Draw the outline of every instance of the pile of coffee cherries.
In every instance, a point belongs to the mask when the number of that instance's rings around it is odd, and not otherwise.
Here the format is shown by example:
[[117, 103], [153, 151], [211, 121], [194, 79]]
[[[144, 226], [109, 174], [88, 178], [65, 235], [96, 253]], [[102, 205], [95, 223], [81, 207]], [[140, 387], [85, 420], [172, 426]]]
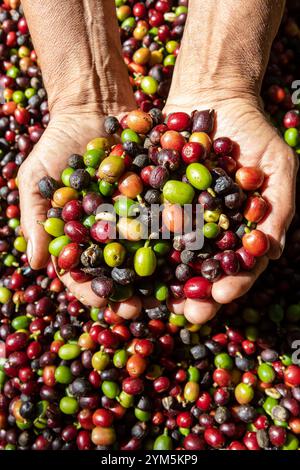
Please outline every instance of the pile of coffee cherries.
[[[90, 142], [84, 155], [70, 155], [67, 168], [62, 172], [60, 188], [50, 177], [44, 177], [38, 184], [42, 196], [51, 199], [52, 207], [44, 224], [45, 231], [55, 237], [50, 243], [49, 252], [56, 257], [59, 270], [68, 271], [76, 282], [83, 282], [92, 279], [92, 289], [98, 296], [114, 302], [125, 302], [136, 294], [147, 297], [153, 295], [162, 302], [171, 296], [177, 298], [206, 299], [210, 297], [212, 284], [224, 275], [236, 275], [240, 269], [251, 270], [255, 264], [256, 258], [265, 254], [269, 247], [268, 237], [255, 227], [266, 215], [268, 204], [257, 191], [263, 184], [265, 174], [257, 167], [242, 167], [238, 169], [232, 154], [234, 145], [229, 138], [221, 137], [212, 141], [209, 135], [214, 130], [214, 111], [195, 111], [192, 116], [182, 112], [171, 113], [163, 124], [163, 115], [156, 107], [148, 113], [138, 110], [132, 111], [120, 122], [112, 116], [105, 119], [104, 126], [109, 134], [115, 134], [122, 126], [121, 143], [110, 148], [107, 138], [97, 138]], [[153, 205], [157, 206], [164, 201], [160, 222], [158, 215], [156, 231], [153, 231], [154, 214]], [[192, 244], [200, 232], [204, 239], [195, 249]], [[139, 306], [132, 316], [140, 314]], [[105, 211], [106, 203], [112, 206]], [[202, 209], [197, 215], [197, 205]]]
[[271, 449], [296, 450], [299, 445], [298, 435], [300, 431], [300, 367], [292, 363], [290, 346], [297, 335], [295, 327], [300, 315], [299, 305], [290, 305], [286, 312], [278, 305], [266, 307], [263, 316], [257, 309], [244, 306], [239, 309], [240, 315], [235, 316], [235, 307], [231, 305], [209, 325], [201, 327], [188, 323], [184, 316], [170, 313], [164, 318], [142, 316], [130, 322], [117, 315], [109, 306], [103, 310], [93, 308], [89, 312], [73, 299], [66, 308], [67, 297], [59, 293], [59, 311], [53, 315], [53, 306], [46, 303], [43, 291], [36, 286], [28, 286], [25, 291], [26, 300], [31, 307], [31, 313], [14, 317], [8, 326], [5, 339], [7, 355], [0, 377], [4, 383], [1, 397], [1, 424], [0, 439], [8, 449], [60, 450], [118, 449], [127, 450], [148, 449], [164, 450], [177, 449], [195, 450], [227, 448], [231, 450], [252, 450]]
[[[224, 307], [212, 321], [202, 326], [192, 324], [183, 316], [168, 310], [144, 312], [137, 318], [127, 321], [115, 312], [116, 301], [105, 309], [87, 308], [65, 289], [50, 260], [47, 269], [35, 272], [28, 265], [25, 241], [20, 230], [18, 190], [15, 178], [18, 168], [47, 125], [49, 118], [46, 95], [36, 57], [19, 0], [0, 1], [0, 81], [5, 94], [5, 104], [0, 107], [0, 147], [1, 151], [0, 200], [0, 305], [0, 449], [12, 450], [163, 449], [297, 450], [299, 446], [300, 422], [300, 370], [296, 342], [300, 340], [300, 299], [299, 284], [300, 240], [298, 212], [287, 235], [286, 249], [279, 261], [271, 263], [247, 295]], [[145, 0], [116, 0], [124, 57], [138, 104], [145, 111], [162, 107], [179, 47], [187, 11], [176, 7], [187, 7], [187, 1]], [[297, 152], [299, 148], [298, 107], [292, 101], [292, 83], [299, 78], [297, 65], [300, 60], [300, 15], [298, 10], [289, 6], [273, 46], [262, 93], [267, 111], [282, 134], [288, 129], [285, 139]], [[231, 178], [234, 174], [221, 161], [217, 163]], [[98, 185], [93, 190], [104, 199], [112, 196], [101, 192]], [[171, 32], [166, 40], [154, 28]], [[143, 51], [132, 57], [140, 47], [148, 48], [151, 54]], [[211, 170], [209, 157], [202, 162]], [[161, 52], [164, 58], [154, 65]], [[163, 257], [155, 252], [158, 264]], [[152, 20], [163, 23], [154, 26]], [[298, 190], [297, 207], [300, 203]]]

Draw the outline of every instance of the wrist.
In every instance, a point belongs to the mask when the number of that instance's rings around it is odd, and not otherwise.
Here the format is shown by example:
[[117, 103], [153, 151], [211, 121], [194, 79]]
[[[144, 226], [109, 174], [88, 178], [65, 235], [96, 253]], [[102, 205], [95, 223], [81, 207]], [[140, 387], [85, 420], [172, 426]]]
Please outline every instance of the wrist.
[[[188, 99], [203, 98], [204, 100], [211, 99], [215, 101], [220, 101], [227, 99], [241, 97], [250, 97], [254, 101], [258, 100], [265, 67], [263, 58], [259, 58], [255, 61], [250, 58], [245, 57], [234, 56], [232, 52], [232, 48], [225, 40], [212, 50], [200, 53], [196, 60], [191, 61], [191, 49], [192, 45], [188, 41], [184, 43], [177, 59], [169, 96], [169, 97], [184, 96]], [[208, 41], [204, 39], [204, 44]]]
[[119, 112], [126, 108], [134, 106], [133, 94], [128, 80], [124, 79], [127, 73], [126, 66], [123, 60], [115, 9], [115, 3], [111, 0], [75, 0], [64, 2], [60, 0], [21, 0], [42, 71], [45, 87], [48, 94], [49, 108], [51, 113], [73, 113], [77, 110], [97, 113], [102, 115]]
[[[101, 79], [96, 72], [88, 71], [84, 74], [81, 68], [81, 76], [76, 79], [72, 76], [70, 77], [66, 76], [62, 77], [58, 86], [50, 84], [47, 88], [48, 94], [49, 109], [51, 117], [62, 114], [103, 116], [106, 115], [116, 115], [135, 108], [135, 103], [132, 91], [127, 85], [126, 80], [121, 81], [115, 78], [110, 81], [110, 77], [106, 75], [105, 80]], [[62, 87], [63, 82], [66, 86]]]
[[[170, 96], [183, 95], [187, 96], [191, 95], [198, 96], [208, 94], [219, 100], [229, 97], [250, 96], [257, 101], [259, 96], [261, 84], [273, 39], [277, 31], [283, 8], [284, 0], [250, 0], [212, 0], [208, 2], [204, 0], [190, 0], [188, 16], [181, 48], [177, 59]], [[200, 17], [204, 20], [199, 24]]]
[[261, 108], [261, 99], [257, 88], [248, 80], [244, 80], [237, 76], [234, 70], [232, 73], [219, 79], [218, 77], [213, 77], [209, 80], [207, 76], [199, 80], [185, 82], [182, 80], [177, 81], [178, 76], [173, 81], [167, 101], [166, 106], [167, 109], [184, 108], [188, 110], [193, 110], [196, 106], [198, 109], [211, 108], [217, 109], [220, 107], [224, 107], [226, 103], [246, 103], [256, 108]]

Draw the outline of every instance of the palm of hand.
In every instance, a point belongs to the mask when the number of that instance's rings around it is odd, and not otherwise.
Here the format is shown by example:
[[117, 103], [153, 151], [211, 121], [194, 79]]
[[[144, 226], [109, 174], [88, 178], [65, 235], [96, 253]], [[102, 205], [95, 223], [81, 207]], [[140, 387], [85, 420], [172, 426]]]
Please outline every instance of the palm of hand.
[[264, 172], [266, 177], [262, 192], [265, 199], [269, 202], [270, 210], [268, 217], [259, 225], [262, 230], [269, 235], [271, 243], [271, 249], [269, 253], [269, 258], [275, 258], [279, 256], [283, 248], [285, 231], [290, 223], [294, 213], [294, 193], [298, 163], [293, 152], [283, 140], [259, 109], [245, 103], [231, 104], [226, 102], [223, 109], [218, 110], [219, 120], [217, 136], [226, 135], [239, 144], [240, 152], [238, 160], [242, 166], [259, 166]]
[[[25, 237], [30, 239], [31, 246], [28, 251], [29, 262], [35, 270], [45, 266], [49, 258], [48, 247], [50, 237], [39, 222], [44, 221], [49, 207], [49, 202], [41, 197], [38, 188], [38, 183], [41, 178], [48, 175], [59, 181], [61, 173], [66, 166], [70, 154], [75, 153], [83, 154], [88, 141], [103, 134], [103, 117], [91, 115], [80, 117], [72, 115], [54, 117], [50, 124], [30, 155], [21, 167], [18, 175], [21, 205], [21, 224]], [[98, 297], [92, 292], [89, 282], [77, 284], [68, 273], [60, 278], [71, 292], [85, 304], [97, 306], [105, 305], [106, 300]]]
[[[265, 199], [269, 202], [270, 208], [268, 215], [257, 227], [269, 235], [271, 246], [268, 256], [260, 258], [252, 272], [244, 272], [234, 276], [227, 276], [213, 284], [212, 295], [213, 301], [188, 300], [184, 302], [175, 302], [177, 311], [186, 315], [192, 322], [203, 323], [214, 316], [220, 305], [228, 303], [246, 293], [261, 273], [267, 266], [269, 258], [277, 258], [280, 254], [284, 244], [285, 232], [294, 215], [294, 199], [297, 168], [297, 161], [293, 152], [284, 142], [259, 109], [250, 100], [236, 99], [229, 99], [218, 103], [214, 106], [217, 116], [215, 137], [227, 136], [239, 145], [237, 160], [243, 166], [258, 166], [263, 170], [266, 176], [262, 192]], [[196, 105], [174, 107], [166, 105], [166, 113], [179, 110], [191, 113]], [[203, 105], [198, 109], [208, 109], [212, 106], [208, 103]], [[170, 307], [174, 307], [171, 303]]]

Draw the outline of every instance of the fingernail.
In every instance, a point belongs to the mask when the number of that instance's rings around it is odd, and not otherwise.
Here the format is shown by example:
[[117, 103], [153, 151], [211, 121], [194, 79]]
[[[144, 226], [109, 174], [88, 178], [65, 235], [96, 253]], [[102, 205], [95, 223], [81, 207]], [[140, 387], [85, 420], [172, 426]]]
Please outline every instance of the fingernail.
[[30, 264], [33, 256], [33, 249], [31, 240], [29, 238], [27, 245], [27, 255], [28, 261]]
[[282, 252], [283, 250], [285, 245], [286, 235], [285, 233], [284, 233], [280, 240], [280, 246]]

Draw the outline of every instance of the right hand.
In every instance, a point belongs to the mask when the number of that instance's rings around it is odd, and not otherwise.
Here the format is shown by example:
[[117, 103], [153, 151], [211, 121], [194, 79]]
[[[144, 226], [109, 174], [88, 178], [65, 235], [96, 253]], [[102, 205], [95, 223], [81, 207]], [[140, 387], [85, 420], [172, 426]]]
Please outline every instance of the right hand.
[[[45, 222], [50, 204], [48, 200], [42, 198], [38, 188], [38, 183], [43, 176], [50, 176], [59, 182], [61, 173], [66, 166], [69, 156], [73, 153], [83, 153], [89, 140], [104, 135], [103, 125], [104, 117], [97, 114], [80, 114], [67, 113], [54, 116], [41, 138], [20, 168], [18, 176], [21, 212], [21, 224], [24, 235], [28, 242], [27, 253], [29, 264], [34, 269], [40, 269], [46, 266], [49, 259], [48, 246], [51, 238], [45, 231], [41, 222]], [[59, 277], [66, 286], [83, 304], [100, 307], [105, 306], [107, 301], [95, 295], [91, 289], [89, 282], [77, 284], [68, 273]]]

